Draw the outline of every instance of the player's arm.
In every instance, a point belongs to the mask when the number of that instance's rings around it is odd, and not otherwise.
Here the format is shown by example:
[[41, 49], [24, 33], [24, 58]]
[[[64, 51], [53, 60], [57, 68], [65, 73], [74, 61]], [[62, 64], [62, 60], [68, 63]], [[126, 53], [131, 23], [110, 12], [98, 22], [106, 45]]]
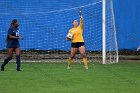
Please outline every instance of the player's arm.
[[18, 36], [17, 38], [17, 36], [9, 35], [9, 39], [23, 39], [23, 37], [22, 36]]
[[18, 36], [18, 37], [13, 35], [13, 30], [9, 29], [8, 32], [8, 38], [11, 39], [23, 39], [23, 37], [22, 36]]
[[83, 29], [83, 22], [82, 11], [80, 9], [79, 13], [80, 19], [80, 25]]
[[80, 25], [83, 29], [83, 18], [84, 17], [80, 16]]
[[9, 39], [18, 39], [20, 38], [12, 35], [8, 35]]

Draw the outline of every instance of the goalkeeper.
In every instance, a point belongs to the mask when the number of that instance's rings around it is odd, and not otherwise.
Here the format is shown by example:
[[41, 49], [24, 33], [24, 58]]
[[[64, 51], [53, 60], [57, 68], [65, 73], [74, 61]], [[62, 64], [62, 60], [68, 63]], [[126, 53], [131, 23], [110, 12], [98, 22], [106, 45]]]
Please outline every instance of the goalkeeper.
[[70, 69], [70, 67], [77, 51], [79, 49], [80, 54], [82, 55], [85, 68], [86, 69], [88, 69], [88, 60], [87, 60], [85, 48], [84, 43], [83, 34], [82, 36], [83, 30], [83, 19], [81, 11], [79, 11], [80, 19], [80, 25], [78, 25], [78, 21], [76, 20], [74, 20], [72, 24], [73, 24], [73, 27], [70, 29], [66, 38], [66, 40], [71, 40], [72, 41], [71, 46], [71, 52], [70, 56], [68, 60], [68, 65], [67, 69]]

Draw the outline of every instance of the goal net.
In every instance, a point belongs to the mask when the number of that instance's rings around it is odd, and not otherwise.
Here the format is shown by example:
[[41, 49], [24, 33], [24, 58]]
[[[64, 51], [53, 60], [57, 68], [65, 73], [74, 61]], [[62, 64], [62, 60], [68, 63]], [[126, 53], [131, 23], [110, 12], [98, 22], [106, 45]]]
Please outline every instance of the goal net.
[[[21, 57], [23, 62], [27, 62], [25, 61], [32, 62], [67, 62], [67, 60], [70, 55], [71, 42], [70, 41], [66, 41], [66, 36], [70, 28], [72, 28], [72, 21], [76, 18], [79, 22], [79, 17], [78, 13], [79, 9], [82, 10], [84, 25], [84, 29], [83, 34], [85, 42], [86, 52], [89, 62], [93, 62], [110, 63], [118, 62], [118, 55], [117, 40], [116, 35], [115, 24], [113, 8], [112, 0], [96, 0], [96, 2], [77, 7], [68, 8], [55, 10], [51, 11], [40, 11], [41, 8], [37, 9], [38, 7], [33, 7], [36, 8], [36, 9], [35, 13], [33, 10], [28, 10], [29, 6], [23, 9], [20, 9], [25, 11], [16, 11], [15, 8], [12, 10], [12, 5], [10, 9], [14, 12], [15, 13], [7, 12], [3, 11], [6, 9], [0, 9], [3, 10], [0, 17], [2, 20], [2, 28], [0, 28], [0, 43], [1, 41], [0, 49], [1, 53], [0, 54], [2, 59], [0, 60], [2, 61], [5, 55], [5, 39], [7, 32], [6, 32], [10, 23], [10, 22], [13, 18], [17, 18], [19, 20], [20, 24], [20, 34], [24, 37], [24, 41], [20, 41], [20, 43], [22, 51]], [[82, 62], [81, 57], [79, 52], [78, 51], [74, 61], [75, 62]], [[46, 7], [41, 6], [40, 7], [44, 8]], [[102, 2], [104, 1], [105, 3]]]

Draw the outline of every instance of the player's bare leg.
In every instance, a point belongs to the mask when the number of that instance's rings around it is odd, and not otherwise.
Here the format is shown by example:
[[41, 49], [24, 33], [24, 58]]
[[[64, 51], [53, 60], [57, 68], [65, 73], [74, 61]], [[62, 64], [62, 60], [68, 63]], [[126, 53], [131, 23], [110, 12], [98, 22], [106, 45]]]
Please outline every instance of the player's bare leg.
[[79, 47], [80, 54], [82, 55], [85, 68], [86, 69], [88, 69], [88, 61], [86, 55], [85, 47], [84, 46], [80, 46], [82, 47]]
[[77, 51], [77, 48], [71, 48], [71, 54], [68, 60], [68, 65], [67, 69], [70, 69], [70, 67], [74, 58]]
[[1, 66], [1, 71], [4, 71], [4, 66], [5, 68], [6, 64], [8, 64], [8, 63], [12, 58], [14, 50], [13, 48], [9, 48], [8, 50], [7, 48], [7, 58], [6, 58]]

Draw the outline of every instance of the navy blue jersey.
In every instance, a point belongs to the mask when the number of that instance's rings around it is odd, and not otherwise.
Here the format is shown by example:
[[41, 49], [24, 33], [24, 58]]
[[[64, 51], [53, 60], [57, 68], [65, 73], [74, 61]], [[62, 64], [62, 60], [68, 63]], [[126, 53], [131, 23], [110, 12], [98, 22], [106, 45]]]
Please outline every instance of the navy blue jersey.
[[11, 26], [8, 30], [7, 37], [7, 43], [6, 48], [19, 48], [20, 47], [19, 40], [17, 39], [13, 39], [9, 38], [9, 34], [10, 35], [18, 37], [19, 36], [19, 32], [18, 28], [15, 28]]

